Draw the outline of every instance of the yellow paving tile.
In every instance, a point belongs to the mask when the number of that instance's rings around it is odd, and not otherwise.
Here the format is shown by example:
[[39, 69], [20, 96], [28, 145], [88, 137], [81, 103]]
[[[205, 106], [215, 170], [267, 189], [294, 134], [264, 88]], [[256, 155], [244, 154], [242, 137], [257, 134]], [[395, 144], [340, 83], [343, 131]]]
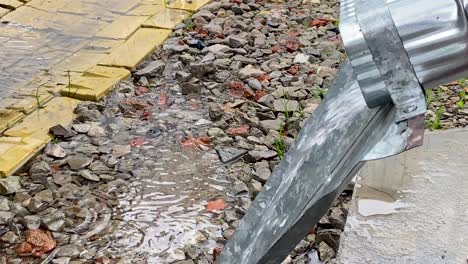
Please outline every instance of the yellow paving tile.
[[19, 27], [3, 26], [5, 27], [0, 27], [0, 36], [3, 37], [8, 37], [13, 38], [18, 36], [24, 33], [24, 29], [18, 28]]
[[153, 27], [160, 28], [173, 29], [176, 25], [180, 23], [186, 18], [190, 16], [191, 15], [187, 12], [183, 10], [173, 9], [163, 9], [162, 11], [156, 14], [150, 18], [144, 23], [143, 24], [144, 27]]
[[11, 137], [33, 138], [38, 140], [42, 140], [46, 142], [51, 139], [49, 133], [48, 135], [49, 128], [60, 124], [67, 127], [72, 121], [74, 116], [73, 112], [75, 108], [81, 101], [72, 98], [64, 97], [56, 97], [47, 103], [45, 107], [39, 108], [23, 119], [22, 122], [5, 131], [3, 135]]
[[118, 47], [100, 63], [100, 65], [109, 66], [124, 67], [129, 69], [133, 69], [136, 65], [153, 51], [157, 47], [162, 44], [164, 40], [168, 37], [171, 32], [170, 30], [160, 29], [145, 28], [141, 28], [136, 32], [126, 41], [122, 45]]
[[106, 27], [100, 32], [98, 32], [96, 36], [99, 37], [115, 39], [126, 39], [132, 34], [140, 27], [142, 23], [146, 21], [149, 18], [146, 16], [122, 16], [116, 19], [116, 20]]
[[130, 71], [126, 70], [128, 69], [113, 67], [109, 67], [97, 65], [89, 69], [84, 73], [83, 72], [83, 76], [90, 77], [110, 78], [119, 79], [125, 79], [129, 77], [130, 75]]
[[1, 17], [8, 13], [9, 12], [11, 11], [9, 9], [1, 8], [0, 9], [0, 17]]
[[65, 72], [69, 70], [79, 72], [83, 72], [95, 65], [104, 58], [105, 58], [106, 54], [97, 53], [95, 52], [79, 51], [67, 58], [66, 58], [53, 67], [53, 69], [58, 70]]
[[46, 143], [42, 140], [32, 138], [14, 137], [0, 137], [0, 175], [2, 177], [11, 175], [33, 156], [34, 156], [36, 152], [40, 150]]
[[9, 8], [13, 8], [15, 9], [25, 4], [21, 2], [16, 0], [0, 0], [0, 5], [2, 5]]
[[19, 111], [24, 113], [25, 114], [29, 114], [40, 106], [40, 107], [44, 106], [46, 102], [52, 99], [53, 95], [49, 93], [43, 93], [36, 96], [34, 95], [25, 96], [24, 98], [18, 99], [18, 102], [13, 105], [8, 106], [7, 109], [10, 109]]
[[204, 5], [210, 2], [212, 0], [194, 0], [190, 1], [184, 0], [174, 0], [176, 1], [168, 5], [168, 7], [178, 9], [188, 10], [189, 11], [194, 12], [196, 11]]
[[166, 8], [162, 5], [157, 5], [147, 4], [143, 4], [145, 5], [141, 5], [130, 11], [128, 14], [132, 15], [143, 16], [151, 16], [161, 11]]
[[105, 53], [109, 53], [115, 48], [119, 46], [124, 43], [124, 40], [108, 39], [96, 39], [86, 44], [82, 49], [83, 51], [92, 52]]
[[41, 20], [49, 15], [47, 12], [27, 6], [21, 6], [13, 12], [7, 14], [1, 18], [1, 21], [5, 21], [12, 22], [33, 27], [39, 29], [43, 29], [48, 28]]
[[153, 5], [160, 5], [165, 6], [167, 0], [142, 0], [140, 1], [142, 4]]
[[68, 85], [60, 90], [61, 95], [70, 97], [82, 100], [96, 101], [104, 96], [108, 92], [113, 89], [113, 85], [117, 83], [121, 79], [113, 78], [107, 78], [91, 77], [83, 76], [78, 78], [72, 79], [71, 85]]
[[0, 110], [0, 132], [2, 132], [9, 127], [20, 120], [24, 117], [24, 114], [21, 112], [9, 109], [2, 109], [4, 110]]

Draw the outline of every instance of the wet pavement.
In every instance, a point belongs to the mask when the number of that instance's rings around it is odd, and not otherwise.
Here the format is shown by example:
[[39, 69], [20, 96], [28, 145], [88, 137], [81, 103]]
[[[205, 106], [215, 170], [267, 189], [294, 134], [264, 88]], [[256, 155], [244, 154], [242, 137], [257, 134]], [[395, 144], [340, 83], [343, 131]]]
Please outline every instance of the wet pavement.
[[[306, 118], [316, 109], [344, 56], [333, 17], [339, 10], [338, 2], [331, 0], [318, 4], [314, 2], [291, 1], [279, 3], [248, 1], [241, 3], [224, 0], [206, 6], [183, 24], [178, 25], [167, 41], [145, 62], [133, 70], [131, 78], [118, 84], [110, 95], [97, 103], [85, 102], [75, 108], [76, 119], [70, 127], [54, 129], [54, 139], [41, 154], [32, 160], [14, 177], [9, 177], [11, 183], [0, 182], [6, 189], [0, 199], [0, 233], [0, 263], [32, 263], [40, 257], [53, 263], [152, 263], [211, 264], [232, 235], [251, 204], [294, 139]], [[345, 219], [350, 190], [346, 190], [339, 198], [317, 227], [313, 227], [284, 263], [326, 262], [334, 258]], [[46, 246], [35, 243], [39, 234]]]
[[357, 188], [351, 206], [345, 230], [343, 234], [337, 263], [357, 264], [362, 263], [432, 263], [436, 264], [451, 263], [465, 263], [468, 259], [468, 244], [466, 238], [468, 234], [467, 209], [468, 196], [465, 190], [468, 184], [465, 159], [467, 150], [466, 142], [467, 130], [459, 130], [443, 131], [426, 134], [425, 145], [396, 157], [368, 163], [360, 173], [361, 178], [357, 183]]
[[[126, 13], [140, 3], [136, 0], [128, 1], [117, 1], [113, 0], [101, 1], [69, 1], [63, 0], [59, 1], [33, 0], [0, 18], [0, 56], [1, 60], [0, 65], [1, 72], [0, 79], [0, 100], [10, 97], [21, 88], [28, 88], [26, 84], [32, 81], [34, 77], [46, 74], [48, 72], [59, 71], [63, 73], [67, 70], [73, 70], [74, 65], [67, 64], [70, 57], [77, 56], [76, 51], [87, 51], [94, 52], [95, 58], [110, 51], [110, 47], [103, 47], [99, 49], [95, 45], [106, 40], [95, 35], [122, 15], [118, 13]], [[109, 43], [118, 43], [118, 40], [109, 39]], [[92, 63], [88, 57], [88, 64]]]

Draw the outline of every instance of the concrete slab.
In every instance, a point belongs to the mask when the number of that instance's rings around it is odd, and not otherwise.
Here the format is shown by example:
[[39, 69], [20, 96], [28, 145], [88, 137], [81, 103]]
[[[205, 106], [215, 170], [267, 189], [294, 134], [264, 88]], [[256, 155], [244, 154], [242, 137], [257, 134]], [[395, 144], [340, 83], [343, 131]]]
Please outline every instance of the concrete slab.
[[468, 257], [468, 190], [468, 165], [466, 161], [468, 154], [468, 130], [455, 130], [428, 134], [423, 147], [386, 160], [370, 162], [361, 171], [346, 227], [342, 237], [337, 263], [350, 264], [377, 263], [381, 264], [398, 263], [444, 264], [467, 263]]

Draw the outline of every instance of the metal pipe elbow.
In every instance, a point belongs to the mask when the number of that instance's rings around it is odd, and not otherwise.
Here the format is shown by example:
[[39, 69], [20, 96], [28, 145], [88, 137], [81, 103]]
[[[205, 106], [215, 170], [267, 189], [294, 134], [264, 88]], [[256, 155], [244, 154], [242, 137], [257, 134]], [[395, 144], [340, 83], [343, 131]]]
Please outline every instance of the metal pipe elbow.
[[[422, 114], [426, 110], [421, 101], [422, 89], [430, 89], [454, 80], [468, 76], [468, 0], [342, 0], [340, 26], [344, 45], [367, 104], [371, 108], [392, 102], [401, 110], [399, 115], [401, 120], [407, 119]], [[416, 105], [416, 110], [405, 113], [409, 109]]]

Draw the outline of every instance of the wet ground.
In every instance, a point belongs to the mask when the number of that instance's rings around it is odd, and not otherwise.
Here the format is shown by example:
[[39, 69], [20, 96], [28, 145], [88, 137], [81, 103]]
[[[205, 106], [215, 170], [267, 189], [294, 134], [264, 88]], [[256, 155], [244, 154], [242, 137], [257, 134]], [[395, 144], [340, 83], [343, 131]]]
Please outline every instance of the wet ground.
[[[339, 7], [336, 1], [323, 1], [320, 5], [313, 1], [290, 1], [282, 3], [248, 1], [240, 3], [225, 0], [213, 3], [176, 28], [171, 37], [153, 56], [135, 70], [131, 79], [116, 86], [113, 93], [98, 103], [82, 103], [75, 111], [77, 118], [64, 134], [62, 130], [43, 152], [29, 163], [14, 181], [0, 203], [7, 206], [0, 208], [1, 244], [0, 263], [31, 263], [39, 257], [53, 259], [53, 263], [153, 263], [210, 264], [234, 232], [239, 222], [302, 126], [302, 122], [315, 110], [344, 57], [335, 20]], [[349, 189], [335, 203], [332, 209], [295, 249], [284, 263], [328, 262], [335, 256], [346, 215], [350, 193]], [[33, 233], [39, 227], [48, 246], [31, 244]]]
[[434, 132], [426, 135], [424, 146], [385, 160], [369, 162], [360, 173], [361, 178], [358, 182], [351, 206], [346, 228], [341, 240], [340, 252], [338, 258], [340, 263], [358, 264], [363, 263], [431, 263], [438, 264], [465, 263], [468, 259], [468, 246], [466, 239], [468, 233], [467, 212], [467, 194], [463, 191], [468, 184], [465, 159], [467, 147], [466, 141], [467, 130], [455, 130]]

